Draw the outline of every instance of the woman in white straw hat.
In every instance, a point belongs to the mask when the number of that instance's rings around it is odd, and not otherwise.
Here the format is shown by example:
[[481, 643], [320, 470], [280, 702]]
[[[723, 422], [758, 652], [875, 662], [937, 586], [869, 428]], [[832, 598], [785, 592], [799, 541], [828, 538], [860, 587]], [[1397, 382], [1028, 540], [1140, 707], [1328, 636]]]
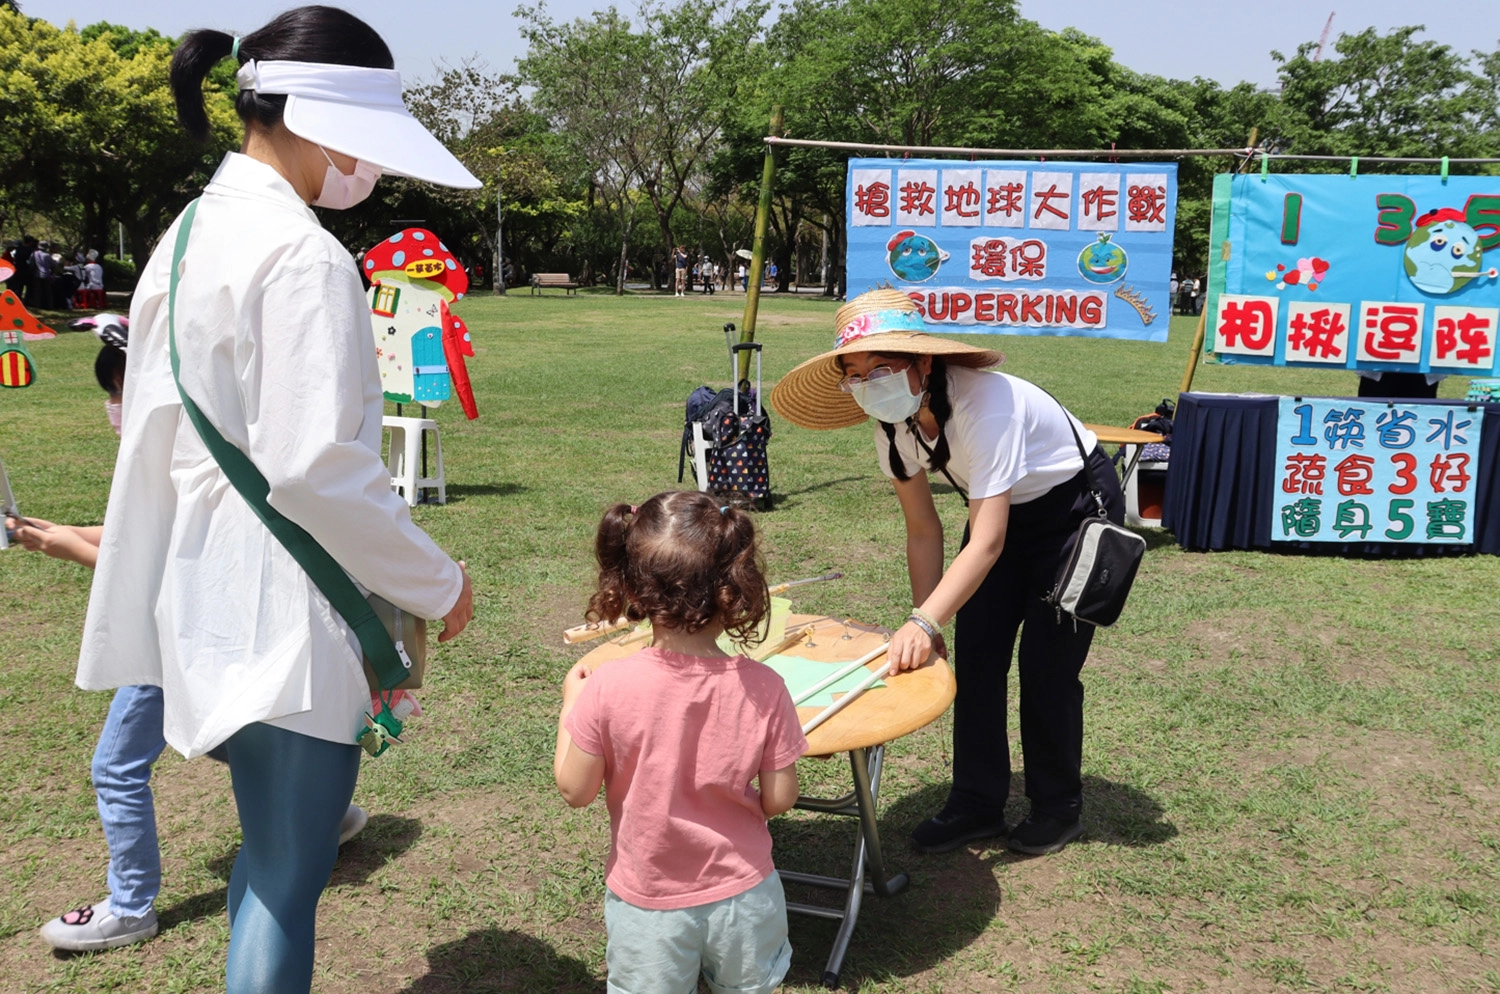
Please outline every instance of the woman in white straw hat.
[[[944, 808], [913, 831], [913, 843], [927, 852], [946, 852], [972, 840], [1007, 835], [1004, 811], [1012, 775], [1005, 715], [1007, 680], [1018, 631], [1021, 737], [1030, 814], [1008, 834], [1011, 849], [1035, 855], [1057, 852], [1081, 834], [1082, 669], [1094, 629], [1061, 617], [1045, 601], [1084, 515], [1095, 512], [1084, 482], [1083, 452], [1087, 452], [1113, 521], [1123, 519], [1123, 501], [1113, 469], [1091, 433], [1044, 390], [1024, 380], [988, 369], [1004, 361], [998, 352], [927, 335], [917, 306], [901, 291], [881, 288], [859, 296], [838, 310], [836, 349], [796, 366], [772, 391], [771, 401], [784, 418], [809, 429], [834, 429], [876, 419], [874, 438], [880, 469], [892, 480], [906, 522], [907, 562], [915, 607], [891, 640], [889, 656], [892, 672], [923, 664], [934, 648], [944, 653], [939, 628], [954, 617], [957, 690], [954, 713], [953, 785]], [[929, 486], [929, 473], [937, 473], [967, 498], [968, 516], [962, 549], [945, 571], [942, 524]]]
[[170, 79], [182, 124], [197, 138], [209, 133], [201, 86], [210, 68], [226, 57], [238, 62], [237, 112], [246, 127], [242, 150], [226, 156], [200, 199], [167, 230], [144, 270], [133, 299], [131, 355], [123, 397], [122, 436], [81, 651], [78, 684], [86, 689], [155, 684], [163, 688], [165, 741], [191, 759], [221, 747], [228, 760], [244, 839], [227, 888], [231, 932], [226, 977], [228, 994], [306, 992], [312, 982], [315, 908], [329, 876], [360, 763], [355, 737], [372, 702], [352, 629], [230, 482], [188, 415], [169, 358], [169, 338], [175, 337], [181, 389], [214, 428], [266, 478], [270, 508], [306, 531], [358, 583], [413, 614], [445, 621], [442, 640], [458, 635], [472, 615], [472, 591], [464, 570], [415, 527], [381, 460], [382, 393], [361, 279], [348, 252], [322, 228], [308, 205], [344, 209], [364, 200], [384, 171], [459, 188], [481, 185], [406, 110], [390, 50], [371, 26], [335, 7], [301, 7], [240, 38], [215, 31], [191, 31], [174, 53]]

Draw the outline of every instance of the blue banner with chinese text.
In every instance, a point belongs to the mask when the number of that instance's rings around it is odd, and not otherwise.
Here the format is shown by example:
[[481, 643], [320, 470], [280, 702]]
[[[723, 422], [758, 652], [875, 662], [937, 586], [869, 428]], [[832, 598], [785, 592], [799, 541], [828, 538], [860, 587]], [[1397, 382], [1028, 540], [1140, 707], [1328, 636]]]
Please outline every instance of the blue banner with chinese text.
[[1209, 300], [1213, 351], [1224, 362], [1487, 376], [1496, 371], [1500, 297], [1500, 176], [1218, 175], [1215, 182]]
[[1479, 445], [1482, 417], [1475, 409], [1444, 405], [1369, 403], [1361, 400], [1282, 397], [1277, 422], [1275, 501], [1272, 505], [1272, 537], [1279, 542], [1374, 542], [1471, 544], [1474, 540], [1475, 492], [1479, 469]]
[[1167, 341], [1177, 178], [1175, 164], [1071, 164], [1024, 162], [854, 158], [848, 166], [848, 291], [851, 296], [887, 283], [905, 292], [917, 303], [929, 331], [1126, 338], [1162, 342]]

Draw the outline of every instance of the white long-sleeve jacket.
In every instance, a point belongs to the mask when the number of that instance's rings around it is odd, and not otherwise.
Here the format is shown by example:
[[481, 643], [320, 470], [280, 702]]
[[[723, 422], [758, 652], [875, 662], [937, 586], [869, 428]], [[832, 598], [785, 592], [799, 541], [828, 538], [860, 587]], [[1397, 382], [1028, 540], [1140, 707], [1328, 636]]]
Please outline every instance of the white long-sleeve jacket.
[[[249, 722], [264, 721], [321, 739], [352, 743], [370, 701], [356, 640], [309, 578], [247, 506], [207, 451], [180, 404], [169, 363], [167, 294], [178, 220], [164, 235], [143, 273], [133, 299], [122, 435], [83, 639], [77, 682], [84, 690], [153, 683], [164, 688], [166, 741], [189, 758], [206, 753]], [[451, 609], [462, 591], [461, 570], [411, 520], [405, 503], [391, 491], [381, 452], [383, 397], [363, 288], [351, 257], [271, 166], [230, 152], [203, 193], [182, 266], [175, 319], [183, 387], [228, 441], [245, 451], [270, 484], [270, 504], [312, 534], [358, 583], [416, 615], [439, 619]]]

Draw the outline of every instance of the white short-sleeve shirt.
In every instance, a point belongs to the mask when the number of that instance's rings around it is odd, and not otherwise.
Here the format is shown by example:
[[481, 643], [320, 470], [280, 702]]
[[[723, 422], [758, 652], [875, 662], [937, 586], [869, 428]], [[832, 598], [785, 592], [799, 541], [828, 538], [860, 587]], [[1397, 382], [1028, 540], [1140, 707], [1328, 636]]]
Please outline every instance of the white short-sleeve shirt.
[[[1084, 466], [1069, 421], [1076, 429], [1085, 451], [1092, 451], [1098, 439], [1049, 394], [1028, 381], [996, 371], [950, 366], [947, 373], [952, 414], [944, 429], [951, 450], [946, 472], [973, 499], [992, 497], [1010, 491], [1012, 504], [1030, 502], [1079, 473]], [[902, 424], [895, 429], [895, 446], [909, 474], [918, 468], [930, 472], [930, 457], [918, 444], [912, 429]], [[892, 479], [889, 442], [880, 423], [874, 425], [877, 455], [882, 472]], [[929, 448], [935, 446], [935, 439], [925, 439]]]

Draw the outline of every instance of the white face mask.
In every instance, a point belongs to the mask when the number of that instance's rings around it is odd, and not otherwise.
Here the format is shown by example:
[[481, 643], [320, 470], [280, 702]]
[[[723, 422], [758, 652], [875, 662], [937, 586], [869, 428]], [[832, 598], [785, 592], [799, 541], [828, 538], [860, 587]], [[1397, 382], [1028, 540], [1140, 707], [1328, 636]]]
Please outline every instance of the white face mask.
[[922, 390], [914, 394], [910, 391], [909, 378], [905, 369], [897, 374], [866, 382], [853, 390], [852, 395], [858, 405], [869, 415], [879, 421], [894, 424], [902, 424], [921, 408]]
[[106, 414], [110, 424], [117, 436], [121, 435], [122, 411], [122, 402], [111, 398], [106, 398], [105, 403]]
[[312, 201], [312, 205], [338, 210], [351, 208], [366, 199], [383, 173], [380, 167], [357, 159], [353, 175], [343, 174], [333, 162], [326, 149], [319, 147], [329, 162], [320, 194]]

